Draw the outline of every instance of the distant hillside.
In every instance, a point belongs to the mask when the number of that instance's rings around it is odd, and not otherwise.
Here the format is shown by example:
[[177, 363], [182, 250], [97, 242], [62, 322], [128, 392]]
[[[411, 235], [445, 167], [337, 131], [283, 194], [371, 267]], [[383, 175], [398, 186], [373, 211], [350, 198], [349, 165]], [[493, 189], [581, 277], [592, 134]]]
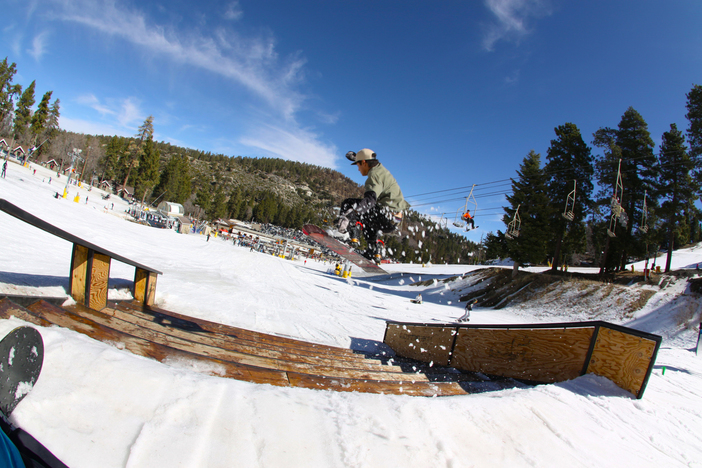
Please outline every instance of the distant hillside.
[[[74, 147], [81, 149], [84, 160], [76, 165], [85, 182], [109, 180], [116, 191], [127, 179], [127, 187], [136, 191], [135, 198], [154, 205], [164, 200], [182, 203], [188, 215], [206, 220], [233, 218], [274, 224], [289, 228], [300, 228], [304, 223], [331, 224], [337, 215], [334, 210], [346, 197], [362, 197], [363, 188], [347, 177], [335, 170], [299, 162], [268, 158], [233, 157], [180, 147], [163, 142], [153, 142], [158, 156], [158, 178], [150, 185], [141, 183], [137, 140], [133, 138], [83, 135], [62, 131], [40, 157], [44, 160], [54, 159], [66, 169], [70, 164], [68, 155]], [[386, 242], [390, 256], [402, 261], [445, 263], [469, 263], [478, 258], [478, 246], [462, 237], [440, 227], [422, 215], [410, 210], [402, 226], [402, 237], [389, 237]]]

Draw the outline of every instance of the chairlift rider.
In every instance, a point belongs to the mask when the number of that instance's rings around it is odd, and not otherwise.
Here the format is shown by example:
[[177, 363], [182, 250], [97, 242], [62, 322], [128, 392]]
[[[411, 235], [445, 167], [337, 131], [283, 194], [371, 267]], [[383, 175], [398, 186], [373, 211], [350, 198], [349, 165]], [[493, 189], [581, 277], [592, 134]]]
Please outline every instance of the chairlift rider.
[[475, 226], [473, 217], [470, 213], [470, 210], [466, 210], [466, 212], [462, 215], [461, 219], [466, 223], [466, 230], [469, 230], [468, 226], [470, 223], [470, 229], [475, 229]]

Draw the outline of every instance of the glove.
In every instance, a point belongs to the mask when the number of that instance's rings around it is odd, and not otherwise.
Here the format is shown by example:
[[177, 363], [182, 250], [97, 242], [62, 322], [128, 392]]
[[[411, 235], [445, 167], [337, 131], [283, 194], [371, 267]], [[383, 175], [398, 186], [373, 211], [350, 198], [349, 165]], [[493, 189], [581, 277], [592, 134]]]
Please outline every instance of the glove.
[[350, 223], [350, 221], [346, 216], [342, 215], [337, 221], [337, 230], [341, 233], [343, 234], [347, 232], [348, 227]]
[[346, 153], [346, 158], [351, 161], [354, 162], [355, 162], [356, 154], [355, 152], [351, 151], [350, 151]]

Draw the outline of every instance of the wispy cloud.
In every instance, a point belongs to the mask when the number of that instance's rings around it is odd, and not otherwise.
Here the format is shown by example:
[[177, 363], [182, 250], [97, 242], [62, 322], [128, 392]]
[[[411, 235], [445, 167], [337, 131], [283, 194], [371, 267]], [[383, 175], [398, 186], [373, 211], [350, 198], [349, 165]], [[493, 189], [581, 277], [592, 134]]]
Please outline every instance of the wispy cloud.
[[103, 117], [110, 116], [117, 126], [122, 129], [121, 134], [125, 131], [133, 130], [143, 123], [146, 117], [144, 112], [140, 108], [140, 101], [133, 97], [122, 99], [110, 99], [103, 103], [94, 94], [86, 94], [78, 97], [76, 101], [80, 105], [88, 107], [96, 111]]
[[518, 69], [516, 70], [515, 70], [509, 75], [504, 78], [504, 82], [508, 85], [512, 85], [518, 82], [520, 77], [520, 70]]
[[531, 31], [528, 26], [528, 20], [532, 18], [539, 17], [550, 14], [550, 6], [548, 0], [485, 0], [485, 5], [495, 16], [496, 22], [487, 26], [483, 39], [483, 48], [488, 51], [493, 51], [496, 43], [502, 40], [508, 40], [517, 42]]
[[224, 18], [228, 20], [235, 21], [240, 20], [243, 15], [241, 8], [238, 1], [234, 1], [226, 5], [224, 12]]
[[[153, 55], [161, 56], [173, 62], [203, 70], [228, 79], [235, 87], [247, 90], [259, 102], [248, 108], [256, 108], [249, 122], [249, 127], [233, 146], [241, 151], [243, 144], [257, 154], [305, 162], [327, 167], [335, 167], [336, 146], [322, 141], [320, 134], [304, 127], [298, 120], [298, 114], [307, 98], [299, 89], [305, 78], [306, 59], [300, 52], [281, 58], [276, 50], [276, 42], [272, 34], [263, 33], [253, 37], [241, 35], [229, 25], [225, 28], [206, 28], [185, 31], [154, 23], [141, 11], [129, 8], [117, 0], [53, 0], [58, 7], [54, 14], [59, 20], [82, 25], [106, 36], [118, 37]], [[123, 101], [119, 112], [113, 103], [101, 103], [96, 100], [83, 103], [104, 114], [113, 113], [121, 126], [140, 114], [138, 106], [130, 107], [130, 100]], [[222, 16], [229, 21], [239, 21], [243, 16], [238, 0], [222, 6]], [[319, 123], [332, 124], [337, 120], [333, 113], [316, 113]]]
[[[62, 20], [80, 24], [105, 34], [119, 37], [138, 46], [151, 53], [164, 56], [176, 62], [206, 70], [229, 79], [246, 88], [287, 119], [293, 119], [305, 97], [292, 86], [300, 82], [305, 59], [299, 56], [281, 60], [276, 52], [274, 39], [270, 36], [244, 37], [229, 28], [203, 32], [191, 31], [187, 33], [151, 23], [143, 13], [129, 9], [114, 1], [68, 0], [59, 0], [60, 10], [58, 14]], [[227, 5], [225, 12], [234, 18], [238, 3]]]
[[45, 31], [37, 35], [36, 35], [32, 41], [32, 47], [27, 52], [38, 62], [46, 51], [47, 41], [49, 35], [49, 31]]
[[325, 167], [336, 168], [335, 156], [337, 149], [335, 145], [320, 142], [319, 136], [312, 131], [295, 127], [287, 128], [280, 126], [264, 124], [256, 127], [246, 136], [242, 137], [239, 142], [243, 145], [263, 151], [269, 157], [276, 157], [291, 160], [302, 161], [312, 164]]

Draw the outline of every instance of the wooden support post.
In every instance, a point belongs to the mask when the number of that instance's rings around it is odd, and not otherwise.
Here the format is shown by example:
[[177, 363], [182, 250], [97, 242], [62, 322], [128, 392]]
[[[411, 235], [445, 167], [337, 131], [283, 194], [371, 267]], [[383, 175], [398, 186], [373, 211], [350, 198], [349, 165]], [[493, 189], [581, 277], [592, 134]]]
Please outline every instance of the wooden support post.
[[87, 266], [88, 260], [88, 248], [78, 244], [74, 243], [71, 260], [69, 283], [69, 290], [70, 294], [77, 303], [81, 304], [85, 304], [85, 295], [88, 272]]
[[90, 281], [86, 293], [86, 306], [95, 310], [100, 310], [107, 306], [109, 276], [111, 261], [111, 257], [91, 250], [89, 250]]
[[71, 273], [69, 281], [69, 286], [70, 294], [76, 302], [96, 310], [100, 310], [107, 305], [107, 297], [111, 257], [97, 252], [84, 246], [78, 244], [74, 244], [71, 262]]
[[151, 272], [137, 267], [135, 272], [134, 287], [133, 293], [135, 300], [141, 302], [145, 305], [154, 305], [156, 285], [157, 281], [157, 273]]

